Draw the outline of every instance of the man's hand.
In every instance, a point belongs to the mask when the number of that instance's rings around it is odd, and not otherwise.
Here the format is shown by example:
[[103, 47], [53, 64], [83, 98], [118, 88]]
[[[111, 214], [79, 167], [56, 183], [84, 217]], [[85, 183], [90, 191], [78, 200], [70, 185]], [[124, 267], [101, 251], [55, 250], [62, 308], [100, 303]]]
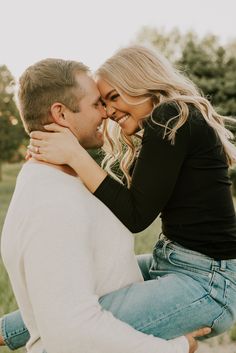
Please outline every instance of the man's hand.
[[198, 346], [198, 343], [195, 338], [198, 337], [204, 336], [210, 333], [211, 331], [211, 329], [209, 328], [202, 328], [186, 335], [185, 336], [187, 339], [189, 343], [189, 353], [193, 353], [197, 350]]

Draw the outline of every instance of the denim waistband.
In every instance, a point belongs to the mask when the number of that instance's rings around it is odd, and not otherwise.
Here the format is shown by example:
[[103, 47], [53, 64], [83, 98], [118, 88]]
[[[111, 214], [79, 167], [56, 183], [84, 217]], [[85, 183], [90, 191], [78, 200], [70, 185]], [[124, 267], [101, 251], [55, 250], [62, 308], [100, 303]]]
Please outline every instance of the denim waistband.
[[236, 273], [236, 259], [223, 260], [219, 260], [209, 257], [206, 255], [190, 249], [184, 247], [176, 242], [173, 241], [167, 238], [165, 235], [161, 234], [159, 237], [159, 241], [157, 242], [156, 247], [162, 247], [163, 252], [167, 253], [170, 252], [177, 252], [182, 254], [184, 258], [188, 257], [189, 261], [193, 260], [194, 263], [198, 262], [201, 263], [201, 266], [210, 270], [215, 269], [219, 269], [220, 271], [224, 271], [228, 269], [229, 269], [231, 272], [234, 268]]

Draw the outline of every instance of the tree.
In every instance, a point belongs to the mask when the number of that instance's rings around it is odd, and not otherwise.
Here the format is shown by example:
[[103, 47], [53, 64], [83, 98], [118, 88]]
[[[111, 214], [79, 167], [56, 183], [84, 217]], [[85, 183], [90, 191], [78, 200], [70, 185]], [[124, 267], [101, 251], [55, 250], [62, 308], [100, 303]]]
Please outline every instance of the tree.
[[197, 35], [194, 32], [190, 31], [183, 35], [178, 28], [174, 28], [169, 32], [164, 31], [166, 30], [145, 26], [140, 30], [135, 41], [135, 42], [140, 44], [149, 45], [149, 43], [152, 47], [156, 48], [166, 57], [173, 63], [174, 63], [182, 57], [182, 53], [187, 41], [192, 40], [194, 43], [197, 39]]
[[204, 96], [208, 98], [220, 114], [226, 115], [236, 116], [236, 102], [235, 98], [236, 94], [236, 42], [235, 40], [225, 44], [224, 46], [220, 44], [218, 37], [211, 34], [199, 39], [195, 32], [188, 32], [182, 35], [178, 29], [167, 32], [153, 28], [148, 27], [144, 27], [137, 36], [136, 42], [146, 44], [150, 44], [159, 50], [200, 88]]
[[205, 96], [209, 99], [216, 109], [223, 115], [236, 116], [236, 103], [235, 99], [236, 91], [236, 61], [235, 56], [231, 56], [224, 47], [219, 44], [218, 38], [212, 35], [204, 37], [202, 40], [194, 41], [190, 40], [186, 42], [185, 46], [182, 53], [182, 57], [178, 60], [177, 65], [184, 69], [185, 72], [191, 79], [201, 90]]
[[12, 75], [8, 69], [5, 65], [0, 66], [0, 182], [2, 179], [2, 163], [11, 159], [16, 152], [23, 140], [26, 135], [25, 134], [14, 99], [14, 85], [15, 83]]

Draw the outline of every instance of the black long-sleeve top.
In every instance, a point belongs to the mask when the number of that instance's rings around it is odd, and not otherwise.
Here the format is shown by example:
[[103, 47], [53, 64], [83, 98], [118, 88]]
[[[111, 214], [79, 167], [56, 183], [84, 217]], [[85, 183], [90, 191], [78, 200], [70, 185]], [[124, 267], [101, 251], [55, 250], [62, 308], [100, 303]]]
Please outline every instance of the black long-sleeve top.
[[[176, 242], [185, 247], [202, 253], [216, 259], [225, 259], [236, 258], [236, 218], [231, 193], [231, 183], [229, 179], [227, 160], [220, 140], [216, 133], [206, 122], [199, 110], [189, 104], [189, 115], [187, 121], [177, 131], [174, 146], [167, 138], [163, 138], [164, 128], [156, 124], [155, 121], [165, 125], [169, 119], [178, 115], [179, 111], [174, 103], [165, 103], [155, 109], [152, 116], [145, 123], [141, 149], [134, 168], [131, 185], [129, 189], [112, 178], [108, 175], [93, 194], [108, 206], [111, 210], [133, 233], [140, 232], [150, 225], [155, 218], [161, 213], [162, 225], [162, 231], [169, 239]], [[173, 123], [177, 122], [173, 118]]]

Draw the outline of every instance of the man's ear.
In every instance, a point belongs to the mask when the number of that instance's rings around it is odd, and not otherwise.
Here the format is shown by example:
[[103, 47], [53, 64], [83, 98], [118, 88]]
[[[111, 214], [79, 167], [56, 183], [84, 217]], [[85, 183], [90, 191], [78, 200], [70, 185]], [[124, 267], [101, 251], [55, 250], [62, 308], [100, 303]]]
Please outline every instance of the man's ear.
[[68, 127], [68, 123], [66, 117], [66, 111], [68, 114], [68, 111], [65, 106], [61, 103], [56, 102], [55, 104], [54, 102], [50, 109], [51, 114], [53, 121], [59, 125], [66, 127]]

